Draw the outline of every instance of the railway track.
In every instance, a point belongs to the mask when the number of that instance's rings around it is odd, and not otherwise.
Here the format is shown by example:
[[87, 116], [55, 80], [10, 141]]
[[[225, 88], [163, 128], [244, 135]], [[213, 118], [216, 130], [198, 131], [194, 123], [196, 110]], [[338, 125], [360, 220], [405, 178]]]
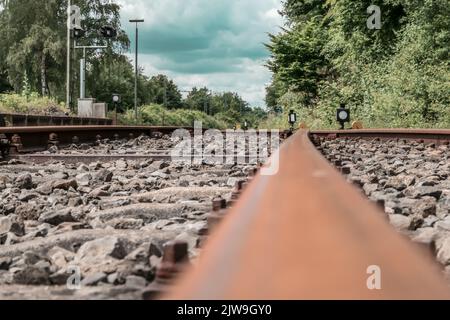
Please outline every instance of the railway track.
[[[171, 241], [186, 243], [184, 254], [194, 260], [208, 230], [207, 215], [216, 203], [231, 198], [236, 184], [247, 179], [254, 166], [246, 165], [188, 164], [171, 161], [170, 150], [175, 146], [168, 135], [176, 128], [124, 127], [74, 127], [66, 128], [9, 128], [4, 130], [9, 136], [35, 134], [42, 138], [29, 141], [25, 148], [20, 148], [0, 164], [0, 191], [2, 198], [0, 206], [0, 299], [142, 299], [142, 290], [154, 280], [156, 268], [162, 257], [164, 245]], [[68, 291], [67, 284], [71, 277], [80, 287]], [[57, 133], [59, 139], [50, 142], [44, 138]], [[70, 141], [72, 136], [83, 137], [87, 140]], [[36, 155], [31, 149], [40, 150]]]
[[[281, 146], [278, 173], [270, 176], [256, 175], [256, 165], [181, 164], [170, 160], [170, 151], [174, 146], [168, 135], [177, 128], [159, 127], [76, 126], [72, 127], [4, 128], [0, 130], [12, 143], [13, 151], [9, 160], [0, 163], [0, 299], [34, 298], [67, 299], [153, 299], [159, 297], [174, 299], [382, 299], [450, 298], [450, 290], [443, 267], [450, 265], [449, 188], [449, 131], [426, 130], [414, 131], [401, 130], [299, 131]], [[381, 271], [381, 279], [369, 284], [370, 271]], [[75, 289], [66, 286], [78, 276], [81, 283]], [[381, 290], [372, 287], [380, 280]]]
[[[275, 176], [259, 176], [248, 186], [238, 203], [228, 214], [221, 228], [216, 231], [204, 249], [202, 257], [196, 267], [189, 270], [165, 298], [170, 299], [396, 299], [450, 299], [449, 282], [444, 279], [443, 269], [450, 264], [449, 209], [449, 149], [450, 131], [366, 130], [340, 132], [299, 132], [282, 146], [280, 153], [280, 170]], [[399, 234], [388, 222], [385, 200], [370, 203], [360, 189], [345, 181], [344, 177], [314, 148], [312, 141], [344, 174], [351, 174], [365, 156], [381, 152], [385, 158], [397, 159], [393, 147], [402, 140], [403, 146], [414, 143], [418, 152], [411, 155], [411, 159], [421, 159], [425, 168], [429, 159], [434, 165], [427, 168], [441, 184], [431, 192], [432, 187], [422, 184], [424, 194], [415, 195], [395, 194], [396, 199], [414, 197], [416, 207], [426, 201], [419, 196], [432, 197], [432, 201], [441, 200], [441, 217], [436, 227], [441, 229], [439, 235], [425, 237], [424, 233], [418, 241], [427, 243], [427, 250]], [[413, 166], [391, 173], [392, 178], [414, 167], [419, 175], [421, 167]], [[410, 229], [419, 227], [409, 222], [400, 227]], [[401, 155], [407, 158], [412, 146], [407, 146]], [[372, 140], [378, 142], [371, 151], [367, 144]], [[371, 170], [375, 176], [382, 171], [375, 167]], [[375, 159], [373, 164], [380, 164], [382, 159]], [[427, 215], [437, 214], [431, 209]], [[345, 138], [355, 139], [360, 142], [351, 141]], [[436, 262], [435, 253], [441, 265]], [[401, 216], [409, 220], [405, 213]]]
[[[129, 139], [145, 134], [150, 137], [159, 137], [164, 134], [170, 134], [179, 127], [160, 127], [138, 126], [103, 126], [77, 125], [75, 126], [38, 126], [12, 127], [0, 128], [0, 134], [10, 141], [11, 149], [11, 153], [27, 153], [46, 150], [53, 145], [64, 147], [73, 144], [87, 144], [106, 139], [112, 140]], [[183, 128], [189, 130], [193, 130], [190, 128]]]

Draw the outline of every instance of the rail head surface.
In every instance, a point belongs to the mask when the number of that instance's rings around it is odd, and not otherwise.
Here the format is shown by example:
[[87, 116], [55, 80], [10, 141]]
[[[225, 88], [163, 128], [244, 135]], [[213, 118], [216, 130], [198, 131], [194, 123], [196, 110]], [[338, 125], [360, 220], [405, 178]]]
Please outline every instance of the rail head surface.
[[192, 129], [187, 127], [179, 128], [181, 127], [161, 126], [154, 127], [152, 126], [119, 126], [115, 125], [101, 126], [79, 125], [81, 126], [56, 126], [16, 127], [4, 127], [0, 128], [0, 133], [30, 133], [53, 132], [73, 132], [106, 131], [127, 131], [134, 130], [141, 131], [149, 130], [154, 131], [171, 132], [177, 129]]
[[361, 138], [372, 139], [376, 138], [381, 139], [395, 139], [416, 140], [431, 143], [450, 143], [450, 129], [361, 129], [359, 130], [323, 130], [311, 131], [311, 134], [317, 136], [337, 138]]
[[[258, 300], [275, 299], [450, 299], [450, 290], [442, 276], [438, 267], [427, 254], [393, 229], [389, 224], [385, 215], [342, 177], [313, 146], [306, 131], [300, 131], [283, 144], [280, 151], [280, 171], [274, 176], [257, 176], [221, 225], [209, 239], [195, 267], [188, 270], [165, 299], [210, 300], [222, 299], [229, 300], [254, 299]], [[381, 290], [369, 290], [372, 267], [380, 267]]]
[[74, 136], [81, 143], [94, 143], [99, 135], [102, 139], [119, 139], [128, 138], [131, 136], [136, 137], [142, 134], [150, 135], [154, 133], [171, 134], [178, 129], [184, 129], [192, 133], [193, 128], [182, 127], [158, 126], [118, 126], [114, 125], [76, 126], [69, 125], [65, 126], [41, 126], [19, 127], [4, 127], [0, 128], [0, 134], [4, 134], [11, 142], [14, 137], [19, 137], [21, 146], [19, 153], [41, 151], [47, 149], [50, 135], [56, 133], [58, 144], [62, 146], [67, 145], [72, 143]]

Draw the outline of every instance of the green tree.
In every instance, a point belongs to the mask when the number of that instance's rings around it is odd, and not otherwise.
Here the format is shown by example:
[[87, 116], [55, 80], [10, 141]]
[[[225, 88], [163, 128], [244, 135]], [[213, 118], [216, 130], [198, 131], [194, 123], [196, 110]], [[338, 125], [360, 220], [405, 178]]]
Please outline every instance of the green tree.
[[10, 91], [13, 89], [9, 83], [8, 78], [8, 76], [6, 70], [1, 70], [0, 73], [0, 93], [2, 93]]
[[[386, 126], [399, 127], [422, 126], [450, 127], [450, 61], [449, 57], [450, 43], [450, 7], [447, 0], [285, 0], [281, 12], [287, 20], [286, 27], [280, 34], [271, 36], [271, 42], [267, 45], [272, 54], [268, 66], [273, 73], [273, 82], [267, 89], [266, 101], [270, 110], [278, 105], [298, 111], [299, 115], [312, 126], [327, 127], [335, 126], [334, 109], [342, 102], [346, 102], [353, 112], [353, 117], [362, 120], [368, 126]], [[381, 8], [382, 26], [380, 30], [369, 29], [366, 24], [368, 17], [367, 8], [374, 4]], [[283, 119], [271, 117], [272, 124], [286, 123]], [[302, 110], [306, 105], [309, 110]]]
[[[270, 35], [271, 43], [266, 45], [272, 54], [271, 58], [268, 64], [269, 69], [274, 73], [274, 83], [271, 87], [272, 92], [272, 96], [281, 96], [289, 90], [302, 94], [305, 105], [311, 102], [317, 95], [319, 84], [330, 74], [328, 62], [322, 51], [326, 38], [325, 32], [318, 18], [314, 18], [309, 21], [298, 24], [278, 35]], [[269, 101], [272, 107], [274, 107], [274, 101]]]
[[189, 109], [194, 110], [202, 111], [205, 113], [209, 113], [213, 114], [218, 110], [213, 110], [213, 112], [210, 111], [213, 106], [213, 97], [211, 91], [206, 87], [198, 89], [199, 88], [194, 87], [188, 94], [187, 98], [185, 100], [186, 105]]
[[280, 13], [287, 19], [287, 24], [292, 25], [296, 23], [300, 23], [308, 20], [312, 17], [323, 16], [327, 13], [326, 6], [328, 1], [324, 0], [287, 0], [283, 2], [283, 8]]
[[[97, 59], [92, 62], [90, 75], [87, 79], [87, 87], [89, 92], [100, 101], [106, 102], [112, 107], [112, 94], [121, 94], [120, 113], [133, 106], [134, 106], [134, 72], [133, 67], [130, 61], [126, 56], [116, 54], [110, 57]], [[144, 101], [143, 92], [143, 84], [145, 80], [141, 75], [138, 84], [138, 100], [140, 106]]]
[[170, 79], [165, 75], [161, 75], [154, 76], [146, 83], [145, 87], [148, 92], [148, 99], [150, 100], [145, 103], [153, 103], [162, 105], [169, 109], [179, 109], [183, 107], [182, 100], [182, 96], [176, 84]]
[[[52, 95], [62, 99], [64, 95], [65, 73], [60, 71], [65, 70], [66, 50], [67, 0], [0, 0], [0, 4], [5, 8], [0, 14], [0, 37], [3, 49], [0, 55], [5, 58], [9, 81], [16, 91], [20, 91], [25, 72], [29, 75], [31, 90], [39, 92], [43, 95]], [[97, 32], [102, 25], [108, 24], [120, 30], [120, 25], [119, 6], [111, 2], [105, 2], [101, 0], [79, 0], [74, 3], [79, 5], [84, 16], [83, 25], [84, 29], [91, 31], [81, 43], [86, 44], [94, 44], [100, 41]], [[112, 45], [114, 50], [118, 51], [126, 47], [130, 43], [124, 31], [120, 31], [118, 39]], [[94, 54], [89, 56], [91, 61], [97, 59], [98, 55]], [[76, 53], [75, 57], [80, 57], [80, 53]]]

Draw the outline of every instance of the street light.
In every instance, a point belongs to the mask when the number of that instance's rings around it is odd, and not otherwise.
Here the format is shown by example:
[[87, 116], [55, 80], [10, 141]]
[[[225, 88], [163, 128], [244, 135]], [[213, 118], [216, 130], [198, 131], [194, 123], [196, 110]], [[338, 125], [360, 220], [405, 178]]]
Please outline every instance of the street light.
[[66, 51], [67, 49], [66, 56], [66, 107], [70, 107], [70, 64], [71, 52], [70, 54], [71, 34], [72, 24], [71, 17], [72, 7], [71, 0], [68, 0], [67, 15], [67, 46]]
[[137, 98], [137, 91], [138, 71], [138, 23], [143, 23], [145, 19], [133, 19], [128, 21], [131, 23], [135, 23], [136, 27], [135, 38], [135, 112], [136, 124], [138, 120]]

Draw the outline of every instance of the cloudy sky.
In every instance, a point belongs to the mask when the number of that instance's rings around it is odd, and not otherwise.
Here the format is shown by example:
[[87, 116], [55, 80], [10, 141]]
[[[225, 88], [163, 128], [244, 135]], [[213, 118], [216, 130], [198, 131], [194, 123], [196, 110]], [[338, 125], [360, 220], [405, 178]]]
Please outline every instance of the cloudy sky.
[[[150, 76], [160, 73], [166, 74], [174, 80], [181, 90], [189, 90], [195, 86], [199, 87], [206, 86], [215, 91], [230, 91], [237, 92], [253, 106], [264, 106], [265, 86], [270, 82], [271, 74], [263, 65], [269, 54], [263, 45], [268, 39], [267, 33], [277, 33], [283, 22], [277, 11], [280, 7], [281, 0], [118, 0], [122, 7], [123, 27], [134, 41], [134, 26], [127, 21], [134, 18], [145, 18], [145, 23], [140, 25], [139, 30], [140, 38], [139, 63], [145, 70], [145, 74]], [[134, 42], [129, 56], [134, 58]]]

